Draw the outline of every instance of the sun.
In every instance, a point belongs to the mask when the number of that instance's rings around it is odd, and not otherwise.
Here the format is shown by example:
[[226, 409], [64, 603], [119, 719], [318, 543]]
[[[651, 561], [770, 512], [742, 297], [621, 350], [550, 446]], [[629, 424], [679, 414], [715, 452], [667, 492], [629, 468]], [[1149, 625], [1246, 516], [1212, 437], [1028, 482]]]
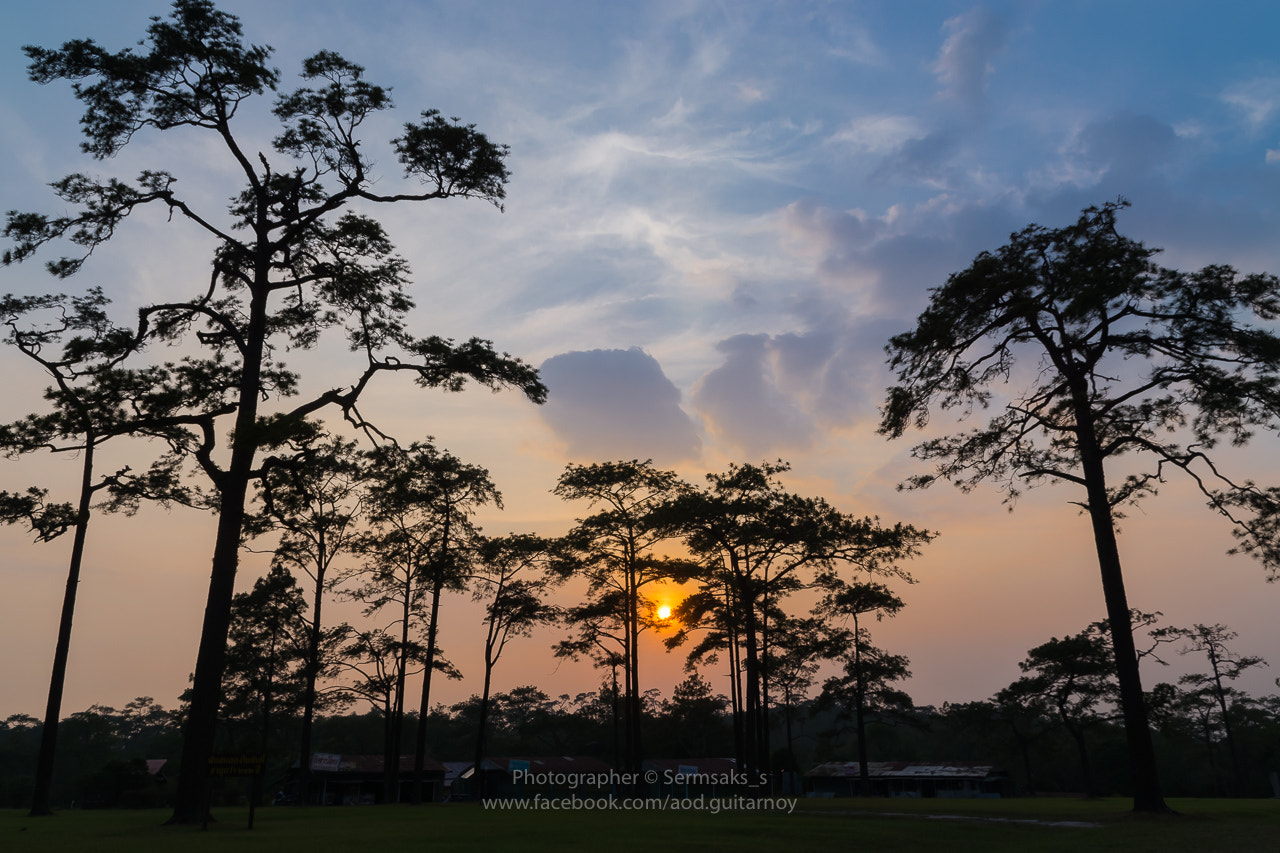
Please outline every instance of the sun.
[[670, 618], [672, 612], [670, 607], [666, 605], [662, 605], [657, 609], [656, 614], [659, 620], [666, 620]]

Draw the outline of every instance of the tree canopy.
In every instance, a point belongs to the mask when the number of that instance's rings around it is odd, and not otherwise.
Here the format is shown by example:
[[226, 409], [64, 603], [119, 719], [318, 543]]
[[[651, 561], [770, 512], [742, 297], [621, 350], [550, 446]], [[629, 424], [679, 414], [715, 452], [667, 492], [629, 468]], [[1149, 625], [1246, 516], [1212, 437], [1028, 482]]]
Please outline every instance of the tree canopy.
[[[1137, 810], [1163, 810], [1145, 713], [1115, 531], [1116, 510], [1154, 492], [1170, 470], [1188, 473], [1214, 507], [1232, 519], [1249, 546], [1272, 565], [1277, 552], [1266, 539], [1265, 489], [1223, 475], [1208, 453], [1224, 439], [1239, 446], [1259, 429], [1274, 429], [1280, 409], [1280, 337], [1251, 321], [1273, 321], [1280, 313], [1280, 289], [1273, 274], [1242, 274], [1219, 264], [1189, 274], [1156, 265], [1156, 251], [1118, 233], [1115, 219], [1128, 202], [1120, 201], [1086, 209], [1075, 224], [1056, 229], [1030, 225], [997, 251], [984, 253], [934, 291], [914, 330], [892, 337], [887, 352], [898, 383], [889, 390], [880, 431], [895, 438], [911, 427], [925, 428], [933, 412], [993, 410], [984, 426], [930, 439], [914, 447], [916, 457], [935, 463], [934, 471], [912, 477], [907, 485], [921, 488], [941, 479], [967, 490], [988, 479], [999, 484], [1011, 501], [1027, 486], [1063, 481], [1084, 490], [1077, 503], [1089, 513], [1099, 558], [1130, 747]], [[1123, 476], [1109, 481], [1106, 466], [1124, 459]]]
[[[245, 42], [240, 21], [205, 0], [176, 0], [169, 19], [153, 18], [140, 45], [113, 52], [88, 39], [68, 41], [59, 48], [26, 47], [30, 78], [41, 83], [67, 79], [82, 105], [83, 151], [105, 161], [146, 132], [200, 136], [212, 144], [175, 168], [207, 172], [210, 157], [220, 156], [240, 180], [222, 214], [183, 194], [176, 172], [158, 163], [130, 180], [73, 173], [51, 184], [66, 214], [9, 211], [5, 221], [5, 264], [23, 261], [51, 243], [70, 243], [71, 251], [47, 265], [61, 279], [80, 271], [89, 255], [140, 209], [157, 206], [216, 242], [210, 271], [190, 272], [190, 295], [141, 307], [135, 350], [155, 341], [180, 342], [201, 352], [187, 378], [213, 390], [211, 406], [231, 406], [234, 423], [193, 436], [194, 456], [215, 486], [219, 516], [208, 598], [186, 732], [175, 821], [203, 820], [201, 778], [213, 741], [231, 601], [249, 484], [269, 462], [259, 451], [285, 439], [311, 416], [333, 411], [375, 438], [383, 434], [358, 411], [359, 397], [378, 375], [407, 372], [421, 387], [458, 391], [470, 380], [495, 389], [511, 385], [539, 403], [546, 393], [533, 368], [475, 338], [460, 343], [438, 335], [418, 337], [407, 329], [409, 271], [381, 224], [365, 211], [380, 204], [424, 202], [453, 197], [481, 199], [500, 207], [505, 194], [507, 149], [473, 128], [427, 108], [388, 143], [406, 178], [404, 187], [381, 179], [360, 135], [368, 118], [393, 106], [389, 90], [364, 79], [364, 69], [327, 50], [303, 61], [301, 88], [277, 94], [281, 73], [270, 65], [271, 48]], [[348, 381], [272, 412], [268, 402], [299, 397], [299, 376], [279, 360], [282, 350], [313, 347], [330, 331], [342, 333], [359, 366]], [[241, 120], [252, 100], [271, 95], [279, 133], [260, 149], [252, 125]], [[234, 379], [206, 386], [215, 367], [233, 369]], [[220, 437], [230, 431], [230, 450], [224, 459]]]

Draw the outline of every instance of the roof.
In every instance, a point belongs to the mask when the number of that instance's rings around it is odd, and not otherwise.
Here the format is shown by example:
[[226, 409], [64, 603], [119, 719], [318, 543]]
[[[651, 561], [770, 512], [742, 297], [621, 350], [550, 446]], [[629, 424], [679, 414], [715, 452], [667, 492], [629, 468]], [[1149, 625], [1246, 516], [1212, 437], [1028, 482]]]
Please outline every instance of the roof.
[[474, 762], [470, 761], [447, 761], [441, 762], [445, 769], [445, 778], [446, 784], [451, 783], [472, 768]]
[[[990, 763], [953, 761], [941, 763], [911, 762], [868, 762], [868, 776], [875, 778], [970, 778], [981, 779], [1003, 774], [999, 767]], [[819, 765], [806, 773], [807, 778], [830, 778], [859, 777], [861, 766], [859, 762], [829, 762]]]

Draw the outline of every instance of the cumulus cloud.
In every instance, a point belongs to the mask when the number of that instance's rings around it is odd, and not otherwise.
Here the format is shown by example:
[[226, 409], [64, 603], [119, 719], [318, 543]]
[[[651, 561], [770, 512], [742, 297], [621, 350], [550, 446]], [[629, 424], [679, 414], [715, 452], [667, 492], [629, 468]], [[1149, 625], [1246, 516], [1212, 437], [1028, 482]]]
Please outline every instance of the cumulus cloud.
[[548, 401], [540, 409], [541, 416], [559, 438], [566, 443], [571, 457], [596, 461], [620, 458], [651, 458], [662, 465], [698, 458], [702, 442], [691, 418], [680, 408], [681, 392], [666, 376], [656, 359], [639, 348], [566, 352], [546, 360], [539, 369], [548, 390]]
[[726, 356], [723, 364], [703, 377], [694, 388], [693, 401], [712, 432], [727, 443], [751, 455], [775, 456], [783, 450], [807, 447], [815, 430], [800, 408], [779, 389], [773, 369], [770, 337], [762, 334], [742, 334], [720, 342], [716, 349]]
[[717, 440], [747, 455], [769, 457], [810, 448], [826, 429], [843, 430], [877, 417], [877, 407], [888, 379], [882, 348], [890, 335], [902, 331], [901, 321], [856, 316], [833, 302], [815, 298], [799, 310], [808, 315], [806, 329], [778, 334], [741, 334], [722, 341], [716, 347], [724, 356], [723, 363], [697, 381], [692, 396], [699, 415]]
[[972, 106], [980, 104], [985, 94], [989, 78], [994, 71], [993, 58], [1007, 45], [1008, 29], [1003, 19], [979, 7], [965, 14], [954, 17], [945, 22], [943, 29], [949, 33], [932, 67], [943, 87], [940, 96]]

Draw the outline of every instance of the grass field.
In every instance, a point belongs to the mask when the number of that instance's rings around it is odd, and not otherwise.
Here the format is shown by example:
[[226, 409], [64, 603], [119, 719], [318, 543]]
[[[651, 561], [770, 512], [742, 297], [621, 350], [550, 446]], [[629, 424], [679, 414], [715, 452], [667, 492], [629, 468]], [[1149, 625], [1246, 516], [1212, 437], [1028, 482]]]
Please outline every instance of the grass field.
[[712, 811], [501, 811], [470, 804], [258, 810], [254, 830], [247, 830], [248, 809], [218, 809], [207, 833], [196, 827], [162, 827], [166, 811], [69, 811], [36, 820], [18, 811], [0, 811], [0, 851], [19, 853], [142, 853], [165, 850], [193, 853], [228, 850], [313, 853], [329, 851], [547, 851], [753, 851], [830, 850], [891, 851], [929, 850], [1022, 851], [1280, 851], [1280, 800], [1172, 800], [1178, 815], [1140, 817], [1130, 814], [1128, 800], [1029, 799], [1013, 800], [801, 800], [793, 813], [734, 810]]

